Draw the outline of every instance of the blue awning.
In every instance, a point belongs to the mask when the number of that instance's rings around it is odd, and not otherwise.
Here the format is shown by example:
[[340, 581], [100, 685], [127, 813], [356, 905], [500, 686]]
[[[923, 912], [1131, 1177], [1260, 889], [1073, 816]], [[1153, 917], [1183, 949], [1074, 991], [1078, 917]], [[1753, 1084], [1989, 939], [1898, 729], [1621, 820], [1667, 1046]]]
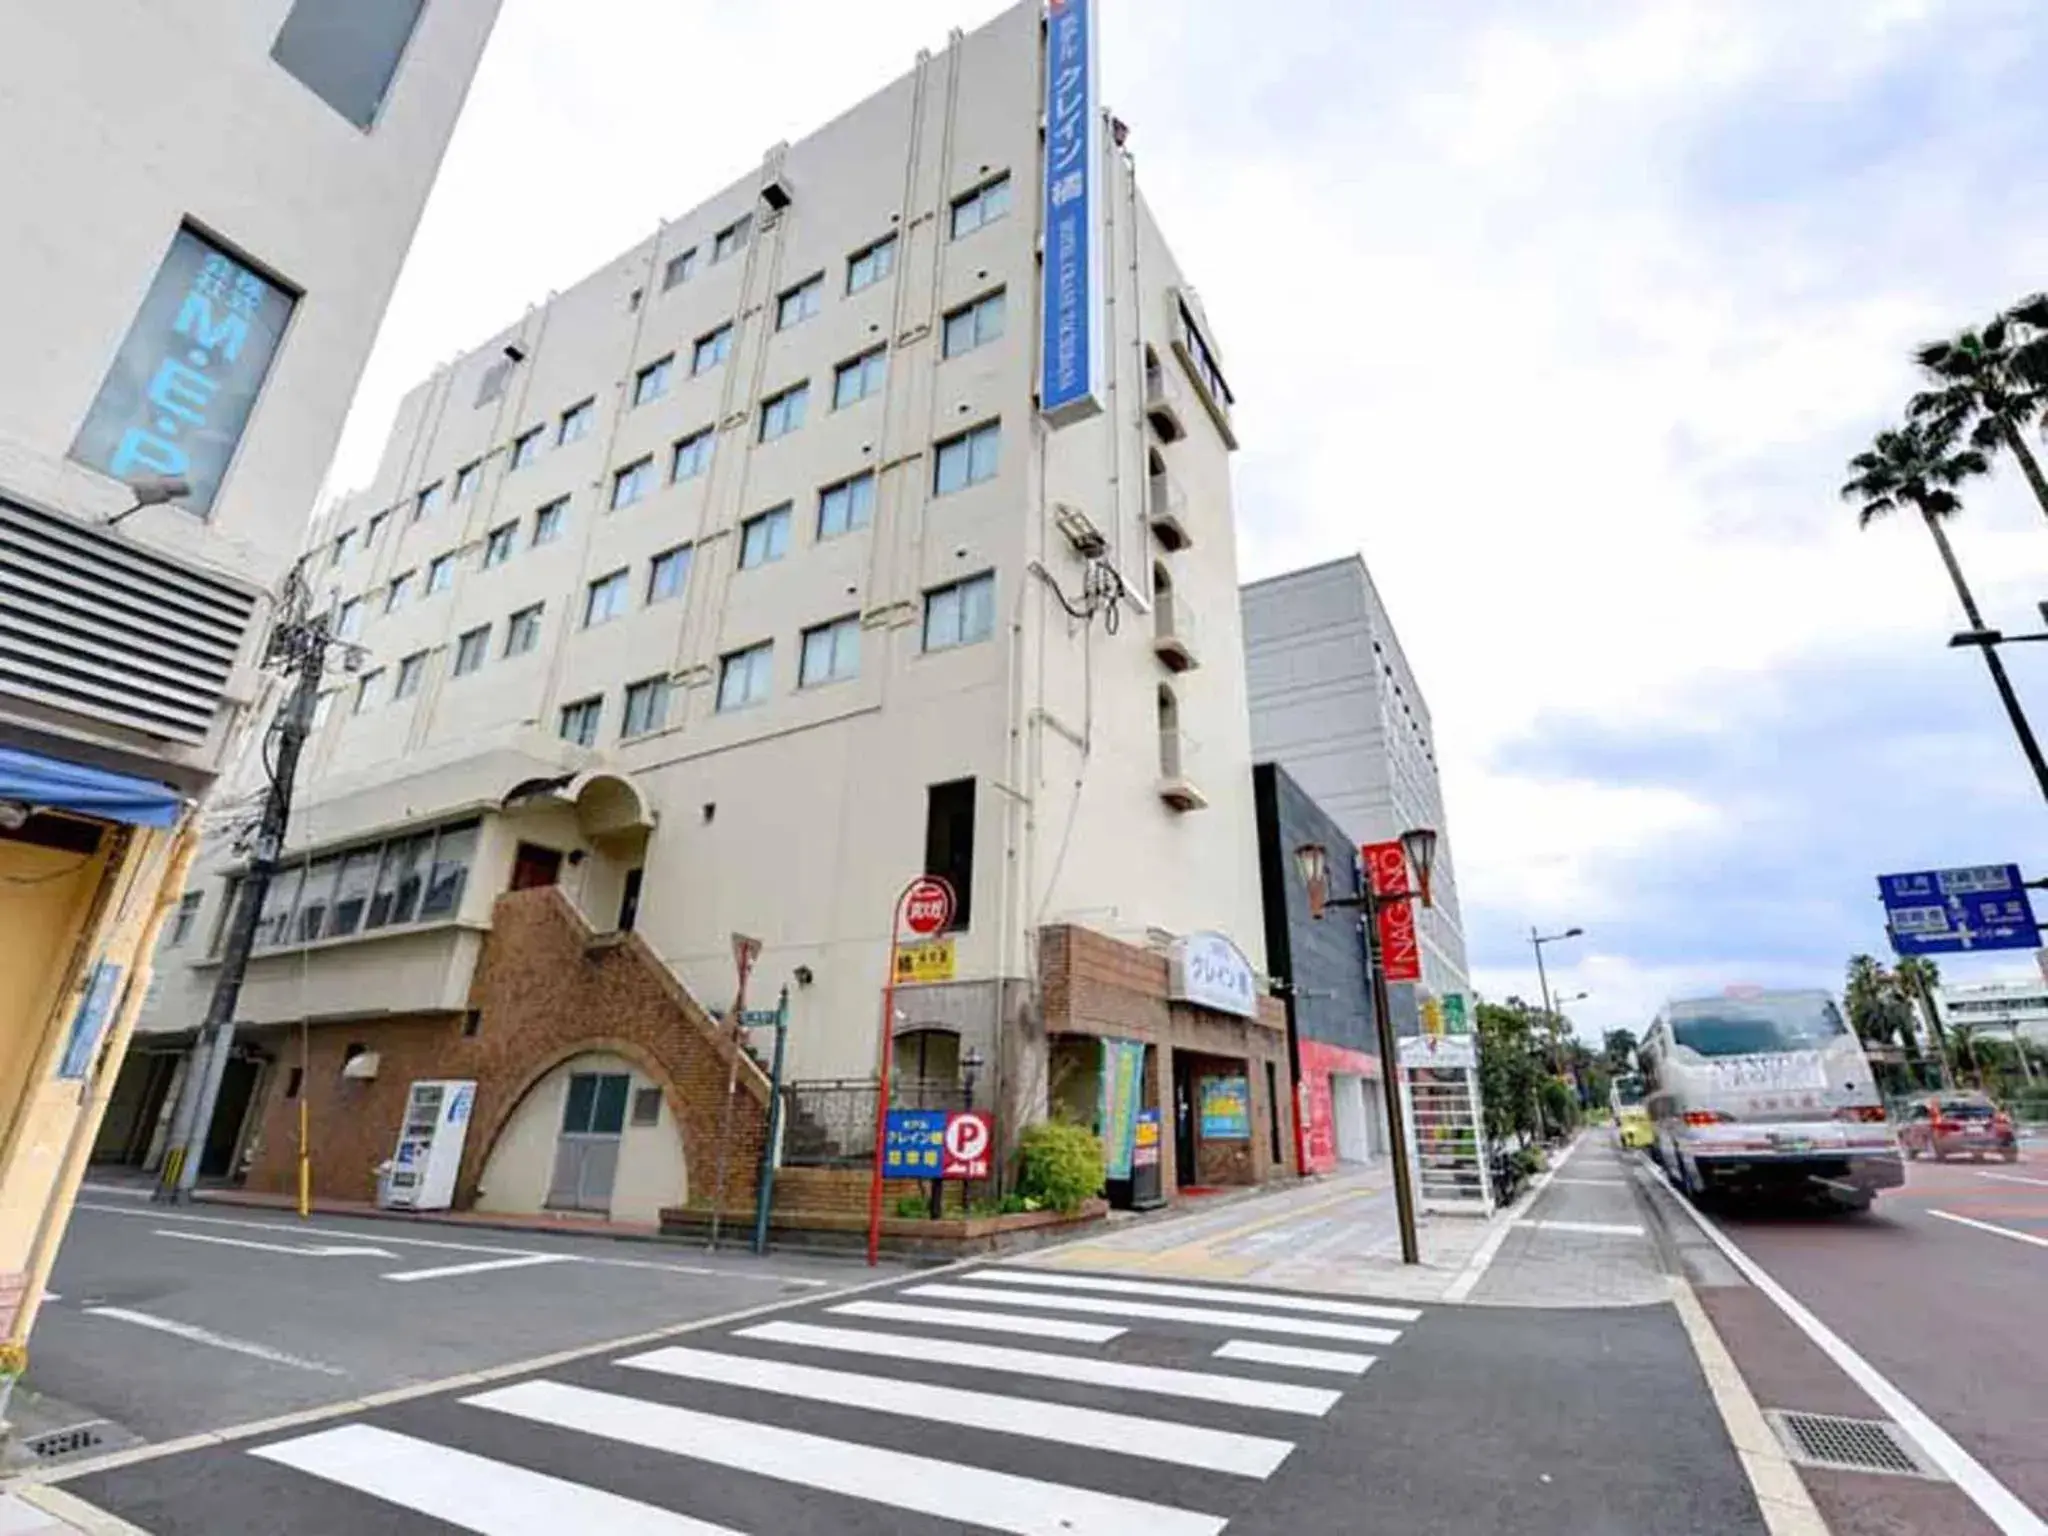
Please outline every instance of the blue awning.
[[0, 799], [139, 826], [167, 829], [176, 824], [180, 805], [180, 794], [165, 784], [0, 746]]

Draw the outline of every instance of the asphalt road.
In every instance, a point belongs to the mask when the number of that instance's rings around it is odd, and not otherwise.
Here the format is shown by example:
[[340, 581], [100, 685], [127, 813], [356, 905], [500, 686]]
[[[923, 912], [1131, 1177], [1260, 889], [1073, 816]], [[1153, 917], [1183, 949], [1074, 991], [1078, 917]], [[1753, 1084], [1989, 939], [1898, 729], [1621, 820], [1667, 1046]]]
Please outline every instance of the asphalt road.
[[751, 1254], [549, 1233], [515, 1233], [390, 1220], [293, 1217], [212, 1205], [163, 1209], [133, 1194], [87, 1189], [71, 1222], [33, 1338], [28, 1388], [110, 1422], [108, 1437], [154, 1440], [237, 1424], [868, 1281], [871, 1272], [842, 1260]]
[[[2048, 1519], [2048, 1438], [2041, 1430], [2048, 1403], [2048, 1207], [2048, 1148], [2036, 1141], [2016, 1166], [1997, 1161], [1910, 1164], [1906, 1187], [1882, 1195], [1872, 1213], [1832, 1218], [1799, 1211], [1716, 1211], [1712, 1217], [1748, 1256], [1889, 1380], [2037, 1514]], [[1751, 1368], [1738, 1347], [1738, 1364]]]
[[[772, 1531], [787, 1536], [912, 1536], [982, 1529], [1042, 1536], [1346, 1536], [1367, 1526], [1428, 1536], [1761, 1536], [1764, 1528], [1682, 1327], [1669, 1305], [1602, 1309], [1418, 1306], [1268, 1289], [997, 1266], [909, 1278], [855, 1297], [806, 1298], [759, 1316], [376, 1407], [71, 1477], [68, 1490], [161, 1536], [421, 1536], [454, 1528], [502, 1536], [550, 1536], [582, 1530], [673, 1536]], [[1655, 1426], [1656, 1455], [1643, 1455], [1645, 1426]]]

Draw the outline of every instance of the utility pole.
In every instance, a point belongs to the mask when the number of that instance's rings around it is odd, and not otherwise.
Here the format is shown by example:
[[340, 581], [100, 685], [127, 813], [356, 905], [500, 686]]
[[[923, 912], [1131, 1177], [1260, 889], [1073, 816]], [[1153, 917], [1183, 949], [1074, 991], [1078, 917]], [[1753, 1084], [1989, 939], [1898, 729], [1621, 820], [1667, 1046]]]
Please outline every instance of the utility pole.
[[206, 1014], [185, 1075], [166, 1155], [152, 1200], [177, 1204], [189, 1195], [195, 1185], [233, 1041], [234, 1016], [267, 892], [280, 864], [290, 813], [294, 778], [305, 739], [310, 732], [330, 639], [326, 615], [310, 615], [311, 594], [298, 567], [287, 577], [263, 663], [294, 680], [273, 728], [274, 752], [264, 753], [269, 781], [256, 832], [253, 856], [225, 937], [222, 959]]

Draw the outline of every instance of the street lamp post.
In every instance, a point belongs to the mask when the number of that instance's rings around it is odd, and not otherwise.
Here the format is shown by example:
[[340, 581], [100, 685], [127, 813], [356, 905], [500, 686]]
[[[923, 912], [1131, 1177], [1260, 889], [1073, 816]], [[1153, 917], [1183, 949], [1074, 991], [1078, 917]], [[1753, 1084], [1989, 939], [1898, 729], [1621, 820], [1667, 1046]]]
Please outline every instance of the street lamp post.
[[[1369, 979], [1374, 1008], [1403, 1264], [1414, 1265], [1420, 1262], [1414, 1194], [1398, 1079], [1399, 1068], [1383, 953], [1379, 940], [1378, 917], [1380, 906], [1369, 872], [1360, 871], [1360, 894], [1354, 897], [1328, 896], [1327, 852], [1320, 844], [1303, 844], [1294, 850], [1295, 864], [1307, 890], [1311, 917], [1319, 921], [1328, 907], [1360, 908], [1369, 959]], [[1387, 895], [1386, 902], [1419, 899], [1427, 910], [1430, 906], [1430, 877], [1437, 835], [1433, 828], [1406, 831], [1399, 837], [1407, 862], [1415, 869], [1417, 890]]]
[[[1530, 941], [1534, 952], [1539, 975], [1539, 984], [1547, 1028], [1556, 1017], [1543, 959], [1543, 945], [1582, 936], [1584, 930], [1576, 925], [1556, 934], [1543, 935], [1532, 925], [1530, 932]], [[1539, 1135], [1545, 1130], [1540, 1089], [1536, 1097], [1536, 1119]]]
[[[1952, 648], [1980, 648], [2012, 728], [2044, 796], [2048, 798], [2048, 764], [2004, 668], [1996, 647], [2010, 643], [2048, 642], [2048, 630], [2036, 633], [2010, 635], [1994, 628], [1978, 628], [1955, 633], [1948, 642]], [[2048, 621], [2048, 601], [2038, 605], [2044, 621]]]

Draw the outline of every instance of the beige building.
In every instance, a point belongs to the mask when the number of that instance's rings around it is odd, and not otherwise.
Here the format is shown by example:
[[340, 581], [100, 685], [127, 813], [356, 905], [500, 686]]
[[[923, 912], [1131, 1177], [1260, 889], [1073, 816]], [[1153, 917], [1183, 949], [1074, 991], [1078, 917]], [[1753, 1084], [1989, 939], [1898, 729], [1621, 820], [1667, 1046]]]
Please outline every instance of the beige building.
[[498, 0], [265, 0], [196, 7], [102, 0], [90, 5], [12, 5], [5, 15], [7, 89], [0, 93], [0, 199], [11, 225], [0, 251], [0, 317], [12, 364], [0, 376], [0, 1085], [0, 1338], [25, 1338], [150, 977], [152, 947], [184, 884], [197, 808], [255, 714], [269, 595], [296, 554], [353, 391], [496, 14]]
[[[734, 1001], [733, 933], [764, 942], [750, 1003], [791, 986], [790, 1076], [873, 1080], [893, 899], [910, 876], [937, 872], [957, 886], [953, 977], [898, 991], [898, 1075], [956, 1085], [968, 1051], [986, 1061], [980, 1081], [1015, 1117], [1088, 1100], [1095, 1048], [1049, 1048], [1047, 1035], [1100, 1033], [1085, 1015], [1051, 1020], [1040, 1009], [1040, 932], [1064, 923], [1162, 952], [1189, 934], [1223, 934], [1240, 952], [1248, 1062], [1274, 1044], [1249, 983], [1263, 961], [1229, 467], [1232, 402], [1208, 319], [1144, 204], [1121, 130], [1090, 100], [1091, 228], [1103, 245], [1085, 303], [1102, 340], [1093, 398], [1052, 426], [1040, 412], [1043, 21], [1030, 2], [918, 59], [912, 71], [526, 314], [406, 395], [374, 482], [327, 518], [323, 568], [339, 633], [360, 645], [360, 670], [337, 679], [309, 748], [291, 840], [305, 862], [275, 887], [241, 1009], [252, 1023], [373, 1026], [463, 1017], [502, 892], [555, 884], [596, 934], [628, 929], [715, 1015]], [[146, 1027], [184, 1032], [197, 1020], [237, 863], [225, 846], [208, 849], [166, 953], [172, 964]], [[1162, 1047], [1147, 1072], [1149, 1103], [1193, 1098]], [[282, 1077], [280, 1059], [249, 1068], [247, 1127]], [[143, 1124], [120, 1150], [147, 1155]], [[506, 1165], [545, 1166], [531, 1147]]]

